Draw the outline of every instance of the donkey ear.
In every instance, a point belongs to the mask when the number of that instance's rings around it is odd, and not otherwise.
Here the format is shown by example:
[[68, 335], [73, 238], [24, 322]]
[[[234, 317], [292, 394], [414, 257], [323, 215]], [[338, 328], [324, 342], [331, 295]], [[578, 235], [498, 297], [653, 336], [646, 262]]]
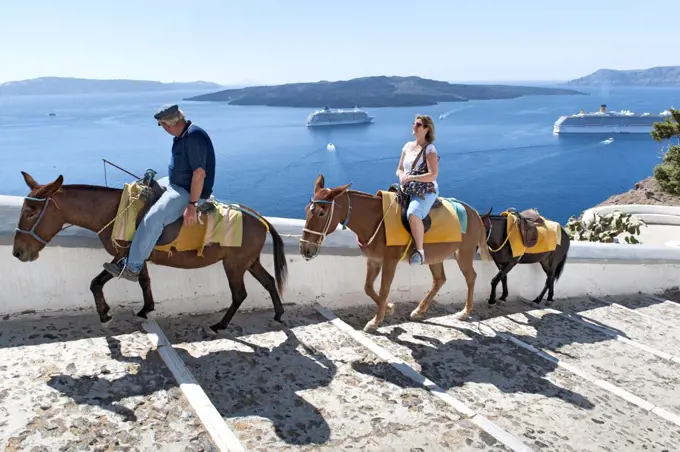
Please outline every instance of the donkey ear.
[[324, 188], [325, 183], [325, 179], [323, 175], [321, 174], [319, 174], [316, 179], [315, 181], [314, 192]]
[[32, 176], [27, 173], [23, 171], [21, 171], [21, 173], [28, 187], [32, 190], [34, 190], [40, 186], [34, 179]]
[[330, 198], [333, 198], [345, 192], [352, 184], [353, 183], [350, 183], [339, 187], [337, 187], [331, 190]]
[[57, 179], [54, 181], [46, 185], [43, 190], [43, 194], [44, 196], [48, 196], [53, 194], [62, 187], [63, 181], [63, 176], [59, 175]]

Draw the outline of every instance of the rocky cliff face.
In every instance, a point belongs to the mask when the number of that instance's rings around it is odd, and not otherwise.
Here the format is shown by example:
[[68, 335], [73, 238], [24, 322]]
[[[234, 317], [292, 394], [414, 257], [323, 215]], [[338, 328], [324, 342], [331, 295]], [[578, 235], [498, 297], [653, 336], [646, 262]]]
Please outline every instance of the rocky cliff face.
[[616, 194], [596, 206], [613, 205], [636, 204], [653, 205], [659, 205], [680, 206], [680, 197], [663, 192], [659, 184], [652, 176], [635, 184], [634, 188], [624, 193]]

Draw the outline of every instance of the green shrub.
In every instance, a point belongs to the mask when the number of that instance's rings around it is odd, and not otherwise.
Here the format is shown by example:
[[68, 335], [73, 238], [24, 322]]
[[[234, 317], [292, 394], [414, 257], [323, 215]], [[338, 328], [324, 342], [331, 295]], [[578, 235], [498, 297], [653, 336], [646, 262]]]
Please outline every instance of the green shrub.
[[571, 240], [607, 243], [613, 243], [620, 234], [625, 234], [624, 239], [625, 243], [634, 244], [638, 244], [642, 243], [635, 237], [640, 235], [641, 226], [646, 226], [645, 222], [639, 219], [633, 214], [616, 211], [603, 216], [595, 212], [593, 221], [587, 223], [572, 216], [569, 220], [565, 227], [567, 233]]
[[654, 168], [654, 177], [658, 182], [662, 189], [669, 194], [680, 195], [680, 110], [674, 109], [670, 109], [671, 113], [671, 117], [667, 118], [662, 122], [658, 122], [653, 124], [654, 130], [650, 133], [655, 141], [670, 140], [674, 138], [678, 139], [678, 144], [670, 144], [667, 150], [662, 157], [662, 162]]

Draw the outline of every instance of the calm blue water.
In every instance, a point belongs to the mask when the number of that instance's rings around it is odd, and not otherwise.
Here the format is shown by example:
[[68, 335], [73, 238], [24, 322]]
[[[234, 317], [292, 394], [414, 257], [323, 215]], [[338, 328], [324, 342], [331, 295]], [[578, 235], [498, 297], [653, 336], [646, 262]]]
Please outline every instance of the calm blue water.
[[[104, 184], [103, 157], [140, 176], [149, 167], [166, 176], [171, 137], [157, 126], [152, 116], [159, 104], [178, 101], [191, 120], [207, 130], [216, 146], [218, 171], [215, 190], [217, 198], [244, 203], [269, 216], [302, 218], [316, 175], [323, 173], [329, 186], [352, 182], [355, 189], [373, 193], [396, 181], [395, 171], [404, 142], [411, 139], [411, 124], [415, 113], [427, 113], [435, 118], [437, 138], [435, 143], [440, 154], [440, 184], [442, 195], [456, 197], [472, 204], [478, 210], [537, 207], [544, 215], [562, 222], [614, 194], [630, 189], [636, 181], [651, 175], [663, 145], [652, 140], [650, 136], [615, 136], [613, 144], [600, 144], [607, 136], [554, 137], [551, 129], [560, 114], [597, 110], [602, 102], [610, 108], [657, 113], [680, 102], [680, 89], [656, 88], [594, 89], [591, 96], [551, 96], [448, 104], [419, 108], [366, 109], [377, 118], [374, 125], [330, 130], [310, 130], [304, 126], [309, 109], [228, 106], [224, 104], [181, 102], [182, 98], [196, 93], [179, 92], [120, 95], [51, 96], [0, 98], [0, 177], [3, 194], [24, 195], [28, 192], [19, 171], [25, 170], [43, 184], [63, 173], [66, 183]], [[107, 168], [109, 186], [120, 186], [130, 178], [114, 168]], [[438, 120], [438, 115], [455, 109], [446, 120]], [[337, 147], [335, 153], [325, 150], [330, 141]], [[58, 116], [48, 117], [53, 110]]]

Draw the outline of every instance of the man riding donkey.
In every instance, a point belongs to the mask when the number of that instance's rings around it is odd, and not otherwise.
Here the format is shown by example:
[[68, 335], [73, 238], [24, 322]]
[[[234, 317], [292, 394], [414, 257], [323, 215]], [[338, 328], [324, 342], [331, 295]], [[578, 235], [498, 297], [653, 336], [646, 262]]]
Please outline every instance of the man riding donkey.
[[215, 154], [213, 145], [207, 133], [201, 128], [185, 118], [183, 111], [176, 105], [163, 105], [154, 116], [160, 126], [173, 137], [172, 151], [168, 169], [169, 183], [161, 197], [154, 203], [138, 226], [131, 243], [128, 256], [115, 263], [104, 263], [104, 269], [114, 276], [136, 282], [145, 262], [149, 257], [165, 227], [184, 215], [184, 226], [191, 226], [197, 222], [197, 209], [211, 196], [215, 179]]
[[[247, 297], [244, 276], [247, 271], [271, 296], [276, 321], [281, 321], [284, 310], [281, 298], [287, 279], [287, 265], [283, 240], [271, 223], [256, 211], [240, 203], [205, 202], [212, 192], [215, 175], [215, 156], [211, 141], [204, 131], [185, 119], [177, 104], [159, 109], [155, 116], [159, 126], [174, 136], [169, 172], [169, 186], [164, 188], [153, 179], [153, 172], [148, 171], [141, 184], [136, 181], [122, 189], [84, 184], [65, 184], [61, 174], [52, 182], [40, 185], [29, 173], [21, 172], [30, 191], [24, 199], [14, 238], [12, 255], [22, 262], [34, 262], [52, 239], [68, 225], [77, 226], [96, 233], [105, 250], [113, 259], [89, 283], [101, 324], [107, 324], [113, 319], [103, 293], [104, 285], [118, 276], [138, 282], [143, 294], [143, 306], [136, 316], [145, 320], [155, 307], [147, 263], [182, 269], [200, 269], [221, 262], [228, 280], [232, 299], [231, 304], [221, 319], [206, 330], [207, 334], [214, 335], [227, 328], [235, 314]], [[263, 267], [261, 258], [268, 234], [273, 244], [274, 277]], [[206, 221], [199, 221], [197, 214], [205, 213]], [[124, 218], [123, 213], [133, 206], [141, 210], [132, 209]], [[126, 251], [131, 244], [131, 251], [125, 259]], [[144, 219], [137, 225], [139, 215]]]

